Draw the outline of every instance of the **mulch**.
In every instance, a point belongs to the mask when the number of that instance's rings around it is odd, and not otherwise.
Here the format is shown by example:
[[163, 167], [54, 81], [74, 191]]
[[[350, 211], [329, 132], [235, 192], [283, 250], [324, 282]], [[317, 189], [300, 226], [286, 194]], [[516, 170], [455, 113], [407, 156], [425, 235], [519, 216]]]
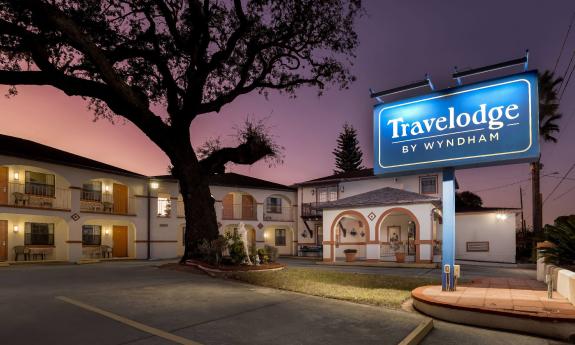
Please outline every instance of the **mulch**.
[[200, 265], [206, 268], [218, 270], [228, 272], [242, 272], [257, 271], [275, 269], [280, 268], [284, 268], [285, 265], [278, 263], [273, 263], [263, 264], [258, 266], [252, 265], [253, 266], [243, 265], [221, 265], [217, 266], [211, 265], [205, 262], [197, 260], [188, 260], [186, 264], [176, 263], [170, 263], [162, 265], [158, 268], [165, 269], [186, 272], [203, 272], [194, 265]]

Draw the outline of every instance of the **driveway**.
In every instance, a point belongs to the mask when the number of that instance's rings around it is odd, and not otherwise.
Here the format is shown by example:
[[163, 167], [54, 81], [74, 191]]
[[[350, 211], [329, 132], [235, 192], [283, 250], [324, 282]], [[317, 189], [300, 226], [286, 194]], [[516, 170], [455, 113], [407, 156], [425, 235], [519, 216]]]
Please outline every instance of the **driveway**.
[[[13, 266], [0, 269], [0, 343], [13, 345], [22, 344], [56, 344], [60, 345], [121, 344], [148, 345], [174, 343], [150, 331], [143, 331], [130, 326], [130, 322], [204, 344], [397, 344], [425, 318], [419, 314], [361, 305], [253, 286], [196, 274], [158, 269], [155, 262], [111, 262], [92, 265], [30, 266]], [[437, 322], [435, 328], [422, 344], [551, 344], [548, 340], [532, 337]]]
[[[391, 275], [422, 277], [441, 277], [441, 273], [440, 269], [417, 268], [397, 268], [381, 267], [359, 266], [337, 266], [317, 264], [315, 260], [296, 258], [281, 257], [279, 261], [293, 267], [298, 267], [346, 272], [365, 273]], [[471, 265], [462, 265], [462, 279], [471, 279], [481, 277], [499, 277], [529, 279], [536, 279], [536, 271], [533, 269], [529, 269], [505, 267], [495, 267]]]

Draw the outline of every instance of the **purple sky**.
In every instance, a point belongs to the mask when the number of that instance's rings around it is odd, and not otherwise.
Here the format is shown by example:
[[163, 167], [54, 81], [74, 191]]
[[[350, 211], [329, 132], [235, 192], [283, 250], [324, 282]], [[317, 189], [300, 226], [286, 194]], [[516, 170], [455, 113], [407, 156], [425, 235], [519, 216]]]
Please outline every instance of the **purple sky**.
[[[329, 89], [321, 99], [313, 89], [301, 89], [296, 100], [272, 93], [268, 100], [256, 93], [243, 96], [217, 114], [204, 115], [195, 120], [191, 127], [193, 142], [196, 146], [211, 137], [220, 136], [231, 144], [233, 127], [249, 115], [259, 119], [267, 116], [279, 143], [285, 147], [285, 164], [270, 168], [263, 162], [250, 167], [230, 167], [233, 171], [288, 184], [331, 174], [333, 167], [333, 150], [338, 132], [346, 120], [357, 128], [364, 153], [364, 166], [372, 166], [372, 101], [367, 94], [369, 86], [377, 90], [390, 88], [421, 80], [425, 73], [430, 73], [437, 89], [456, 85], [450, 77], [454, 66], [477, 67], [521, 57], [526, 49], [530, 50], [530, 69], [553, 69], [571, 17], [575, 10], [575, 1], [506, 0], [458, 1], [454, 0], [396, 1], [371, 0], [365, 2], [367, 13], [358, 24], [360, 44], [353, 70], [358, 80], [347, 90]], [[131, 124], [111, 124], [105, 121], [92, 122], [93, 118], [80, 98], [69, 98], [59, 91], [45, 87], [22, 87], [18, 96], [10, 99], [0, 98], [0, 106], [3, 122], [1, 133], [29, 139], [144, 174], [165, 174], [169, 163], [167, 157]], [[529, 170], [527, 163], [510, 166], [463, 170], [457, 172], [460, 188], [478, 192], [488, 206], [519, 207], [519, 187], [523, 186], [527, 220], [529, 224], [531, 212]], [[544, 177], [542, 183], [543, 199], [575, 161], [575, 134], [575, 125], [569, 120], [575, 109], [573, 80], [567, 88], [560, 107], [565, 117], [559, 122], [564, 131], [558, 144], [542, 143], [544, 174], [559, 172], [555, 177]], [[560, 197], [564, 193], [575, 187], [575, 173], [571, 173], [572, 180], [566, 180], [544, 205], [544, 222], [550, 222], [558, 215], [575, 213], [575, 190]], [[556, 73], [563, 75], [575, 46], [575, 26], [569, 37]], [[6, 87], [0, 87], [0, 92], [6, 93]], [[507, 72], [520, 72], [518, 68]]]

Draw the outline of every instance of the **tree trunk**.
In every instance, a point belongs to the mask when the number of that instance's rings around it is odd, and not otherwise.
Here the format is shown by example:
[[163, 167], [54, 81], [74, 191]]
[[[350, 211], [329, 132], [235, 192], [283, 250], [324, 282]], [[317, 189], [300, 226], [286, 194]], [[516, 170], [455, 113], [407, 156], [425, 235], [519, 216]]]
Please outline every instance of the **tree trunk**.
[[187, 155], [187, 159], [181, 159], [176, 162], [172, 160], [173, 165], [172, 174], [178, 179], [183, 200], [185, 213], [185, 250], [181, 263], [188, 259], [199, 258], [200, 254], [197, 246], [205, 240], [209, 241], [217, 238], [219, 234], [215, 209], [214, 206], [215, 201], [211, 195], [208, 176], [204, 175], [195, 156]]

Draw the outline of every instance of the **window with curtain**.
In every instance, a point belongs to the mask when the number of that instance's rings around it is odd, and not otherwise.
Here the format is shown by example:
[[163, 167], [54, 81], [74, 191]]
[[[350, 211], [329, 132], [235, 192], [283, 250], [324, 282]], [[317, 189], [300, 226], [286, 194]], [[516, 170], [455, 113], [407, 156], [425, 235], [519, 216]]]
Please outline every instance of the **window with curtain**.
[[89, 181], [91, 182], [83, 183], [82, 188], [81, 199], [87, 201], [92, 201], [101, 202], [102, 200], [102, 182], [98, 181]]
[[55, 197], [55, 175], [29, 171], [25, 171], [25, 193], [28, 194], [42, 196], [51, 197]]
[[286, 230], [284, 229], [275, 229], [275, 246], [286, 246]]
[[420, 186], [421, 194], [436, 194], [438, 193], [437, 184], [437, 176], [423, 176], [425, 177], [420, 177]]
[[100, 225], [83, 225], [82, 228], [82, 244], [85, 245], [101, 245], [101, 239], [102, 229]]
[[266, 212], [269, 213], [282, 213], [282, 199], [279, 197], [270, 197], [266, 199]]
[[54, 245], [54, 224], [48, 223], [25, 223], [25, 245]]

